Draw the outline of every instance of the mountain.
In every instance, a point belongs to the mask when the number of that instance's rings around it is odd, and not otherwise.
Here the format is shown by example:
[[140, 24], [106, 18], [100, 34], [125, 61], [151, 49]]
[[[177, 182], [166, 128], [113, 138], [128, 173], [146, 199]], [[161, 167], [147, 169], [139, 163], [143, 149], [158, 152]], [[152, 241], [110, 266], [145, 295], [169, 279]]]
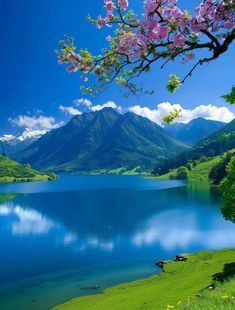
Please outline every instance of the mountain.
[[28, 164], [24, 165], [20, 165], [20, 164], [10, 159], [4, 155], [0, 155], [0, 182], [13, 182], [28, 181], [26, 182], [33, 181], [44, 181], [56, 179], [57, 177], [54, 173], [46, 174], [35, 170], [31, 168], [32, 167]]
[[207, 157], [219, 155], [226, 151], [227, 151], [235, 147], [235, 119], [230, 122], [221, 129], [210, 135], [209, 135], [197, 143], [192, 149], [191, 153], [194, 153], [194, 156], [198, 157], [205, 156]]
[[174, 123], [176, 124], [166, 126], [165, 128], [171, 135], [173, 137], [178, 140], [183, 142], [184, 143], [192, 146], [193, 145], [200, 141], [200, 140], [224, 127], [226, 124], [222, 122], [211, 120], [207, 120], [203, 118], [196, 118], [186, 124], [180, 123]]
[[235, 119], [229, 123], [219, 130], [212, 134], [211, 134], [200, 141], [194, 146], [188, 150], [177, 155], [171, 158], [167, 159], [161, 163], [156, 165], [154, 172], [156, 174], [162, 174], [166, 173], [172, 169], [185, 165], [189, 162], [195, 161], [200, 159], [203, 157], [213, 157], [221, 154], [234, 148], [235, 148]]
[[15, 135], [6, 135], [0, 136], [0, 141], [3, 142], [12, 142], [17, 143], [15, 142], [31, 141], [35, 141], [47, 132], [46, 130], [34, 130], [27, 128]]
[[0, 153], [7, 154], [5, 155], [11, 156], [20, 151], [21, 151], [27, 147], [32, 143], [38, 139], [48, 131], [44, 130], [34, 130], [26, 128], [24, 131], [22, 131], [15, 135], [6, 135], [0, 136]]
[[17, 135], [16, 134], [15, 140], [22, 141], [32, 141], [32, 142], [38, 139], [48, 131], [46, 130], [31, 130], [33, 129], [26, 128], [25, 130]]
[[122, 114], [110, 108], [106, 108], [99, 111], [87, 113], [75, 116], [69, 123], [44, 135], [16, 157], [21, 163], [32, 163], [35, 167], [46, 170], [82, 172], [87, 172], [105, 170], [105, 171], [122, 167], [130, 169], [140, 166], [142, 170], [151, 170], [156, 163], [163, 161], [166, 157], [174, 155], [185, 149], [185, 146], [171, 137], [164, 129], [147, 119], [130, 112]]

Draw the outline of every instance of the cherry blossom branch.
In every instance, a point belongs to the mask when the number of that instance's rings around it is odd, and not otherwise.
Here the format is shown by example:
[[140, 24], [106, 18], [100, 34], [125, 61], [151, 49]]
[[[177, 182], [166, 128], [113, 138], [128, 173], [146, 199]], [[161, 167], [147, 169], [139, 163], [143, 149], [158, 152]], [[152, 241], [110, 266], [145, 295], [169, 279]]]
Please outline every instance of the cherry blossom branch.
[[198, 60], [181, 81], [174, 74], [168, 82], [167, 89], [173, 92], [191, 76], [198, 66], [216, 59], [226, 52], [235, 38], [235, 20], [234, 16], [235, 4], [233, 0], [203, 0], [195, 10], [196, 14], [191, 14], [187, 11], [182, 11], [177, 4], [177, 0], [144, 0], [143, 14], [139, 17], [132, 10], [128, 10], [129, 5], [128, 0], [104, 0], [106, 13], [104, 17], [100, 16], [96, 19], [88, 18], [99, 28], [106, 26], [115, 28], [113, 34], [107, 37], [109, 47], [103, 50], [103, 54], [94, 57], [87, 49], [82, 49], [77, 52], [74, 40], [68, 37], [61, 42], [61, 49], [57, 53], [59, 64], [66, 64], [69, 72], [81, 71], [81, 77], [86, 83], [90, 74], [96, 76], [96, 81], [93, 85], [88, 87], [82, 86], [83, 93], [95, 94], [99, 92], [110, 83], [115, 81], [121, 86], [135, 94], [141, 89], [136, 85], [132, 81], [151, 69], [152, 64], [160, 60], [164, 61], [160, 68], [162, 69], [176, 58], [181, 58], [183, 63], [194, 60], [198, 50], [204, 50], [208, 52], [208, 56]]

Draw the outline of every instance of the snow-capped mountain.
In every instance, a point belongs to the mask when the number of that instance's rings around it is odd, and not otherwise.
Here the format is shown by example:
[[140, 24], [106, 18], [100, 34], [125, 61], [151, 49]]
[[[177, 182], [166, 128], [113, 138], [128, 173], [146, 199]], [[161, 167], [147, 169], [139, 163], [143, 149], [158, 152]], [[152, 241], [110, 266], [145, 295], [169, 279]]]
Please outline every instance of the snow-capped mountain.
[[47, 132], [46, 130], [34, 130], [27, 128], [22, 131], [16, 134], [17, 135], [6, 134], [2, 136], [0, 136], [0, 153], [4, 153], [9, 156], [13, 155], [19, 151], [23, 150]]
[[26, 128], [24, 131], [15, 136], [15, 140], [21, 141], [22, 143], [22, 141], [31, 140], [36, 140], [38, 139], [48, 131], [44, 130], [34, 130]]
[[12, 141], [10, 140], [14, 139], [14, 136], [13, 135], [9, 135], [5, 134], [7, 135], [0, 136], [0, 141], [5, 142]]
[[23, 131], [22, 131], [15, 135], [11, 135], [5, 134], [7, 135], [0, 136], [0, 141], [5, 142], [20, 142], [28, 140], [36, 140], [46, 133], [48, 131], [44, 130], [34, 130], [27, 128]]

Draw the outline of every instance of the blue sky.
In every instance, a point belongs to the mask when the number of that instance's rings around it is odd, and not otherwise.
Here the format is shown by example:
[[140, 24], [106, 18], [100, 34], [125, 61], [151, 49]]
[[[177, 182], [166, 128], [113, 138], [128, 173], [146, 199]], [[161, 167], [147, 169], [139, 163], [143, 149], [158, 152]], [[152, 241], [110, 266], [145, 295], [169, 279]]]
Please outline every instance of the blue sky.
[[[109, 29], [99, 31], [86, 21], [86, 15], [96, 16], [101, 13], [103, 1], [99, 0], [94, 1], [74, 0], [61, 1], [57, 0], [0, 0], [0, 14], [1, 38], [0, 61], [1, 78], [0, 89], [1, 98], [0, 119], [0, 134], [16, 131], [20, 128], [11, 126], [9, 119], [16, 119], [20, 114], [29, 117], [54, 117], [56, 122], [67, 121], [71, 116], [65, 114], [57, 107], [61, 106], [71, 106], [73, 100], [83, 98], [80, 92], [81, 79], [78, 74], [68, 74], [63, 66], [58, 66], [54, 52], [58, 45], [58, 41], [67, 33], [73, 35], [82, 47], [87, 47], [95, 53], [100, 51], [106, 42], [105, 38]], [[180, 76], [184, 76], [188, 69], [187, 65], [176, 63], [167, 67], [162, 71], [156, 65], [150, 74], [143, 76], [143, 83], [157, 92], [151, 96], [144, 96], [140, 98], [132, 97], [125, 99], [115, 85], [111, 86], [96, 98], [88, 98], [96, 105], [101, 105], [108, 101], [114, 101], [120, 107], [144, 106], [154, 110], [157, 104], [168, 101], [173, 104], [179, 104], [185, 108], [192, 109], [199, 105], [227, 106], [231, 111], [235, 112], [235, 108], [228, 105], [219, 97], [228, 91], [234, 83], [234, 67], [233, 62], [235, 49], [234, 45], [228, 53], [219, 60], [199, 68], [180, 90], [174, 94], [170, 94], [164, 89], [170, 73], [174, 72]], [[186, 8], [189, 1], [179, 0], [180, 4]], [[192, 1], [196, 4], [200, 1]]]

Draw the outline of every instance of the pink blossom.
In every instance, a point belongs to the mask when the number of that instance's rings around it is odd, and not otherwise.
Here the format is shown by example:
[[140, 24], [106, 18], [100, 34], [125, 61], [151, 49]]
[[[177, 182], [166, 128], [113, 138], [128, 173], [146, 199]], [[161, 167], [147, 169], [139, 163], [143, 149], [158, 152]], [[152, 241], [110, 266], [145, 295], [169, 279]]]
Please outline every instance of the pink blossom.
[[109, 14], [113, 12], [114, 8], [114, 4], [113, 1], [109, 0], [104, 0], [106, 8], [106, 9]]
[[67, 69], [68, 72], [70, 73], [78, 71], [78, 68], [74, 66], [68, 66]]
[[125, 11], [129, 5], [129, 4], [128, 0], [118, 0], [118, 4], [123, 11]]
[[[84, 74], [88, 74], [92, 73], [98, 76], [99, 81], [109, 80], [115, 70], [120, 64], [128, 59], [128, 63], [133, 61], [134, 65], [148, 57], [148, 59], [159, 58], [170, 59], [176, 55], [178, 50], [183, 63], [193, 60], [195, 56], [193, 52], [184, 52], [184, 47], [190, 47], [190, 43], [192, 39], [201, 43], [206, 42], [213, 44], [207, 32], [216, 38], [221, 45], [235, 27], [234, 8], [229, 4], [233, 4], [234, 0], [208, 0], [198, 1], [200, 3], [191, 14], [185, 10], [183, 12], [177, 4], [178, 0], [143, 0], [143, 14], [124, 14], [120, 17], [120, 11], [126, 11], [129, 6], [129, 0], [103, 0], [105, 5], [105, 12], [104, 16], [99, 15], [96, 21], [96, 25], [99, 29], [104, 26], [111, 27], [114, 23], [115, 29], [113, 34], [106, 37], [109, 46], [102, 49], [103, 57], [107, 61], [99, 61], [99, 67], [92, 63], [94, 59], [92, 55], [84, 56], [83, 52], [75, 54], [74, 47], [64, 53], [64, 49], [58, 59], [59, 64], [66, 63], [68, 72], [75, 72], [79, 70]], [[86, 82], [88, 77], [82, 76], [82, 80]], [[122, 71], [126, 74], [125, 67]]]
[[185, 36], [180, 33], [178, 34], [176, 34], [173, 39], [173, 43], [175, 47], [176, 46], [181, 47], [185, 45], [185, 40], [186, 42]]

